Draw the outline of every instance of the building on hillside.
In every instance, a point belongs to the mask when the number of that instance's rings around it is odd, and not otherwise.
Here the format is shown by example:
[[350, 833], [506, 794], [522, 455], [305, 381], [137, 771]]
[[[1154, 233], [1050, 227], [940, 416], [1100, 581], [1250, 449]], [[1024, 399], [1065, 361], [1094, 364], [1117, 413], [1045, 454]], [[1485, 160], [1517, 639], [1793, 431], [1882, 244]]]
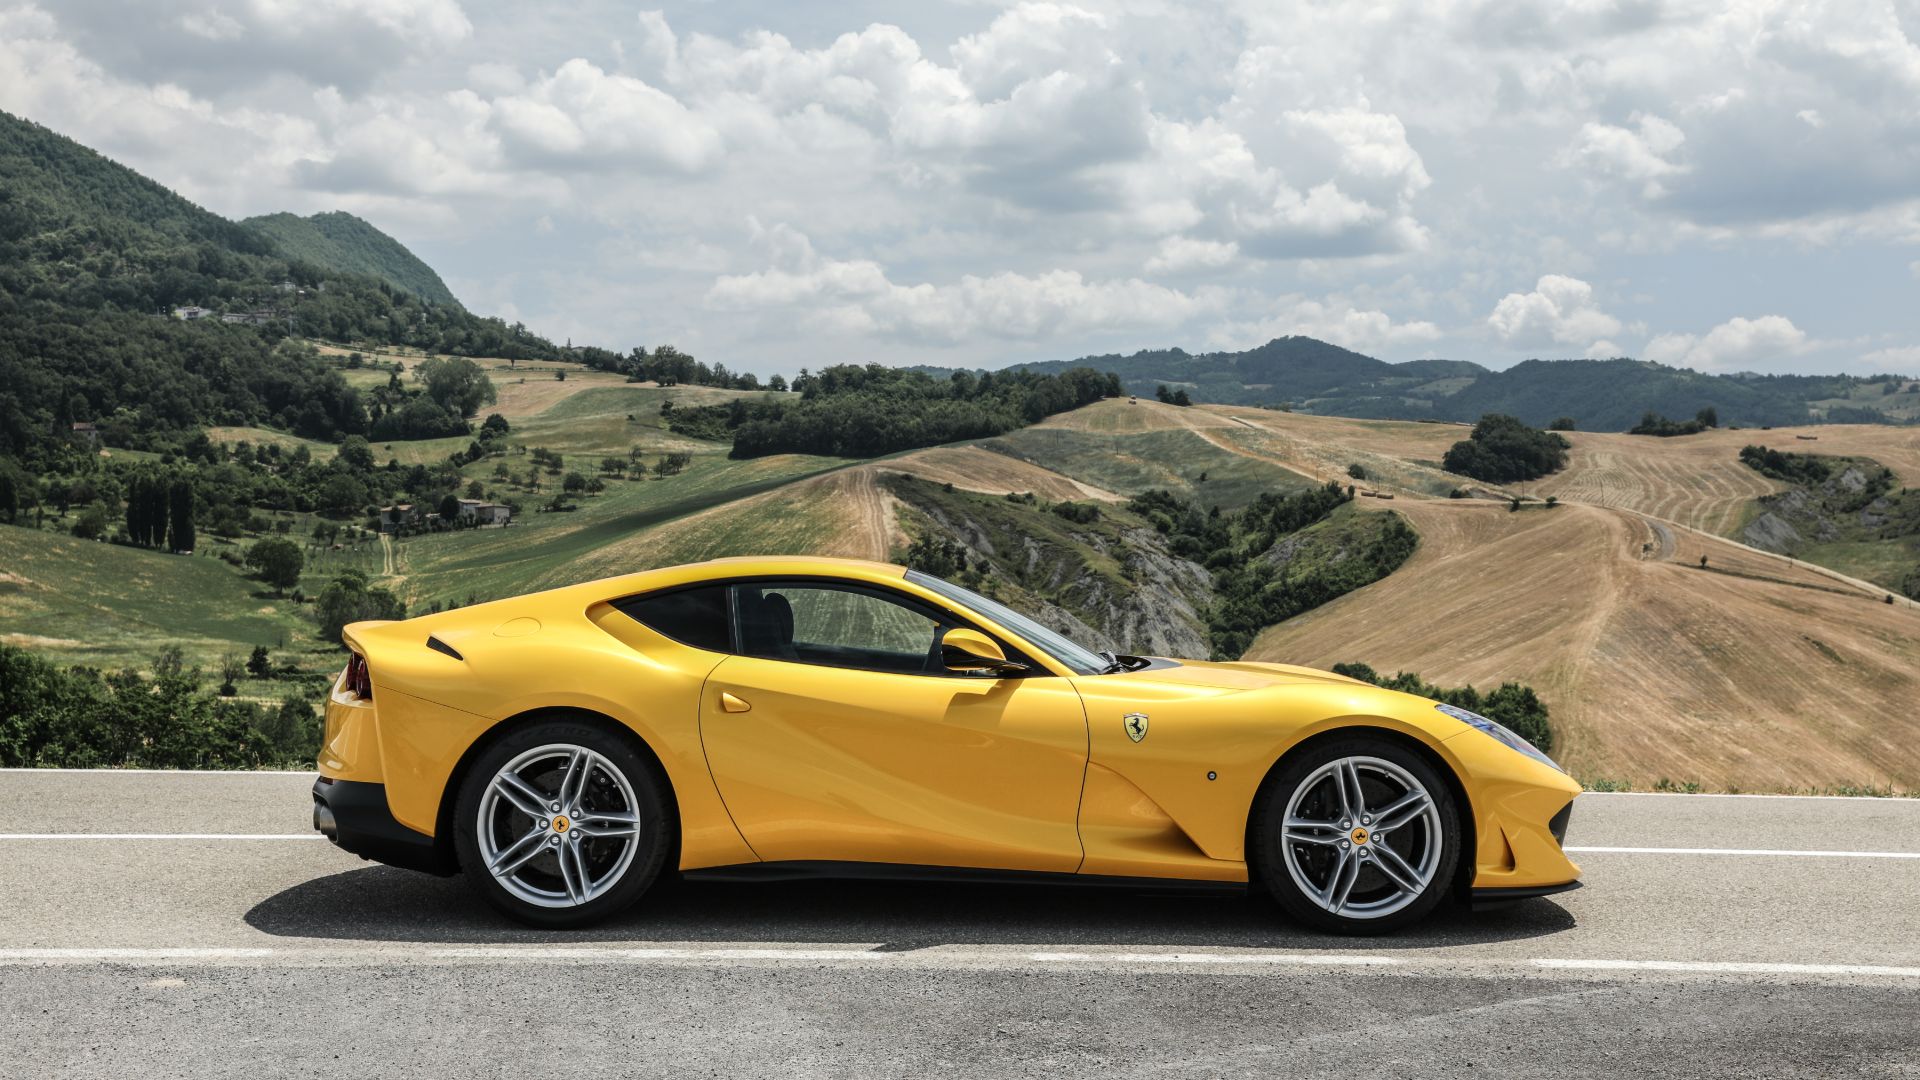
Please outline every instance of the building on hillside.
[[245, 312], [225, 313], [218, 316], [223, 323], [253, 325], [265, 325], [269, 323], [276, 317], [274, 312], [270, 310], [254, 310]]
[[99, 432], [96, 425], [91, 422], [73, 422], [70, 428], [70, 438], [73, 442], [86, 444], [90, 446], [97, 446], [99, 442]]
[[471, 523], [483, 526], [508, 524], [511, 519], [511, 509], [503, 504], [471, 499], [460, 499], [458, 516], [461, 523]]
[[215, 314], [211, 309], [197, 306], [186, 306], [173, 308], [173, 317], [183, 321], [193, 321], [209, 317]]
[[380, 526], [382, 532], [392, 531], [419, 523], [422, 518], [416, 504], [395, 504], [381, 509]]

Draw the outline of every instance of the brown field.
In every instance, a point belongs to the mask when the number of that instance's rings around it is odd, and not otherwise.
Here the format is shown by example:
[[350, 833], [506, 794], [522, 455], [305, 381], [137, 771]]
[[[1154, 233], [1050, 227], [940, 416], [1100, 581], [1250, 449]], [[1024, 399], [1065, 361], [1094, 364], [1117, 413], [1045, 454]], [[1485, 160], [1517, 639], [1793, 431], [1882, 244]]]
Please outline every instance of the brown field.
[[1680, 532], [1667, 559], [1659, 533], [1638, 515], [1607, 508], [1575, 505], [1511, 513], [1498, 502], [1408, 500], [1398, 505], [1421, 532], [1421, 545], [1409, 563], [1386, 579], [1264, 633], [1248, 657], [1321, 666], [1359, 660], [1383, 672], [1411, 670], [1445, 686], [1471, 683], [1486, 689], [1510, 678], [1533, 685], [1552, 706], [1557, 756], [1580, 777], [1626, 780], [1642, 788], [1663, 777], [1715, 789], [1784, 790], [1852, 785], [1920, 787], [1920, 757], [1911, 750], [1920, 731], [1920, 611], [1908, 604], [1888, 605], [1819, 573], [1712, 538]]
[[1920, 482], [1920, 429], [1873, 425], [1825, 425], [1812, 427], [1707, 431], [1693, 436], [1661, 438], [1610, 433], [1567, 433], [1574, 447], [1566, 470], [1528, 486], [1529, 493], [1638, 511], [1722, 535], [1731, 535], [1747, 522], [1753, 498], [1779, 490], [1782, 486], [1739, 463], [1738, 453], [1745, 445], [1762, 445], [1779, 451], [1869, 457], [1893, 469], [1908, 487]]
[[1206, 406], [1207, 410], [1233, 422], [1233, 428], [1222, 434], [1245, 447], [1286, 463], [1289, 468], [1315, 479], [1349, 483], [1348, 465], [1359, 464], [1368, 472], [1367, 480], [1355, 481], [1360, 487], [1440, 496], [1456, 486], [1493, 487], [1443, 472], [1438, 463], [1452, 444], [1467, 437], [1468, 429], [1462, 426], [1401, 421], [1362, 420], [1232, 406]]
[[950, 483], [959, 488], [989, 494], [1032, 493], [1041, 498], [1056, 501], [1074, 501], [1093, 499], [1110, 502], [1123, 501], [1123, 496], [1099, 487], [1069, 478], [1053, 471], [978, 446], [958, 445], [921, 450], [890, 460], [878, 467], [938, 483]]

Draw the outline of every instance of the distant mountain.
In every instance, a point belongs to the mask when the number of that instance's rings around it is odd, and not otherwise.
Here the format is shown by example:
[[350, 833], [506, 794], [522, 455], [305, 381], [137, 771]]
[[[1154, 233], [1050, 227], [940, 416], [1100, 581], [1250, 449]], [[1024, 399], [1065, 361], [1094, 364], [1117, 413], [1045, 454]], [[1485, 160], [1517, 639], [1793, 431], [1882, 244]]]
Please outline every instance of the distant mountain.
[[1016, 365], [1029, 371], [1056, 372], [1080, 365], [1118, 373], [1131, 393], [1150, 396], [1159, 385], [1186, 388], [1194, 401], [1288, 407], [1305, 412], [1368, 418], [1472, 421], [1487, 413], [1506, 413], [1538, 426], [1569, 416], [1584, 430], [1626, 430], [1648, 412], [1684, 419], [1711, 405], [1722, 422], [1750, 426], [1815, 422], [1920, 422], [1920, 382], [1897, 376], [1713, 375], [1636, 360], [1530, 360], [1498, 372], [1468, 361], [1432, 359], [1390, 363], [1305, 336], [1288, 336], [1242, 352], [1189, 353], [1177, 348]]
[[353, 214], [338, 211], [320, 213], [304, 218], [285, 212], [245, 219], [241, 225], [268, 236], [277, 254], [335, 271], [366, 275], [392, 284], [435, 303], [457, 307], [461, 306], [438, 274], [399, 242]]

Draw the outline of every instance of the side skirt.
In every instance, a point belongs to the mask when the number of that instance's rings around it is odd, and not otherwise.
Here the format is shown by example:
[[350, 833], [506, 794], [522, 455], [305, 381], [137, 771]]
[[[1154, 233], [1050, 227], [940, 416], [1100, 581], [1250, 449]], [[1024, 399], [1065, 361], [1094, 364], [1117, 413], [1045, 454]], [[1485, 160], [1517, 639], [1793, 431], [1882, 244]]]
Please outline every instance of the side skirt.
[[1247, 883], [1199, 880], [1087, 875], [1074, 873], [831, 861], [789, 861], [754, 863], [701, 868], [681, 872], [685, 880], [701, 882], [769, 882], [815, 880], [864, 880], [970, 884], [1063, 886], [1123, 889], [1155, 892], [1245, 894]]

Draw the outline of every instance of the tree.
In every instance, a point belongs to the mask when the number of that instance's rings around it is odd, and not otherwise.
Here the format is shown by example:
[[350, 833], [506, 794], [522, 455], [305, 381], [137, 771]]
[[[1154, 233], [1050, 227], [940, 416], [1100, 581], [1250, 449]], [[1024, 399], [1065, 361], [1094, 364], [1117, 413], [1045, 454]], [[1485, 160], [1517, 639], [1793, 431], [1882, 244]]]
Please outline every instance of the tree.
[[449, 493], [440, 499], [437, 508], [442, 524], [449, 526], [457, 525], [459, 521], [459, 500], [456, 495]]
[[369, 587], [366, 577], [356, 572], [351, 572], [333, 580], [322, 589], [315, 602], [315, 617], [319, 625], [322, 639], [329, 643], [340, 643], [342, 629], [351, 623], [370, 620], [396, 620], [406, 618], [405, 604], [385, 588]]
[[316, 494], [317, 507], [321, 512], [334, 517], [356, 517], [369, 501], [367, 484], [352, 476], [344, 473], [334, 473], [320, 487]]
[[169, 549], [176, 552], [189, 553], [195, 549], [196, 539], [194, 519], [194, 490], [191, 482], [184, 477], [175, 477], [169, 489]]
[[766, 389], [777, 392], [786, 392], [788, 388], [787, 380], [779, 374], [775, 374], [769, 378]]
[[16, 521], [19, 506], [18, 485], [14, 472], [9, 468], [0, 465], [0, 521], [11, 524]]
[[98, 540], [105, 535], [107, 528], [107, 517], [105, 509], [96, 503], [81, 511], [72, 528], [72, 533], [76, 538], [92, 540]]
[[367, 439], [360, 435], [351, 435], [344, 440], [335, 459], [353, 471], [363, 473], [371, 471], [374, 466], [373, 453]]
[[505, 437], [510, 431], [509, 422], [497, 412], [488, 415], [481, 429], [483, 438]]
[[1697, 411], [1695, 420], [1705, 428], [1718, 428], [1718, 423], [1717, 411], [1713, 406], [1709, 406]]
[[1363, 480], [1367, 479], [1368, 474], [1365, 468], [1361, 464], [1353, 463], [1348, 466], [1346, 471], [1348, 476], [1354, 479]]
[[313, 707], [305, 700], [289, 693], [282, 701], [278, 709], [265, 715], [260, 725], [261, 733], [279, 762], [310, 764], [319, 752], [322, 731]]
[[1174, 391], [1169, 399], [1172, 405], [1179, 406], [1190, 406], [1192, 402], [1187, 390], [1183, 388]]
[[265, 679], [271, 677], [272, 667], [268, 648], [263, 645], [255, 645], [252, 650], [246, 664], [246, 671], [257, 679]]
[[569, 494], [577, 494], [587, 489], [587, 479], [578, 472], [568, 472], [563, 479], [563, 490]]
[[1156, 386], [1155, 396], [1162, 403], [1172, 403], [1172, 394], [1168, 387], [1163, 384]]
[[304, 566], [304, 556], [299, 546], [289, 539], [273, 537], [256, 542], [249, 550], [246, 557], [247, 564], [256, 570], [262, 580], [277, 591], [283, 591], [297, 584]]
[[1573, 417], [1562, 416], [1552, 421], [1548, 426], [1548, 430], [1555, 431], [1576, 431], [1576, 422]]
[[1455, 443], [1443, 456], [1443, 467], [1448, 471], [1494, 483], [1505, 483], [1535, 479], [1564, 467], [1571, 444], [1560, 434], [1533, 429], [1511, 415], [1487, 414], [1475, 425], [1469, 438]]
[[426, 396], [443, 408], [461, 417], [470, 417], [476, 414], [481, 406], [497, 401], [497, 393], [490, 379], [477, 363], [464, 357], [434, 357], [415, 367], [415, 377], [423, 384]]
[[905, 566], [936, 577], [949, 578], [956, 576], [967, 569], [968, 561], [966, 548], [958, 542], [928, 534], [924, 534], [911, 542], [905, 554]]
[[219, 694], [224, 697], [232, 697], [237, 695], [236, 681], [245, 673], [245, 669], [237, 654], [230, 652], [222, 653], [220, 664], [221, 683], [219, 687]]

